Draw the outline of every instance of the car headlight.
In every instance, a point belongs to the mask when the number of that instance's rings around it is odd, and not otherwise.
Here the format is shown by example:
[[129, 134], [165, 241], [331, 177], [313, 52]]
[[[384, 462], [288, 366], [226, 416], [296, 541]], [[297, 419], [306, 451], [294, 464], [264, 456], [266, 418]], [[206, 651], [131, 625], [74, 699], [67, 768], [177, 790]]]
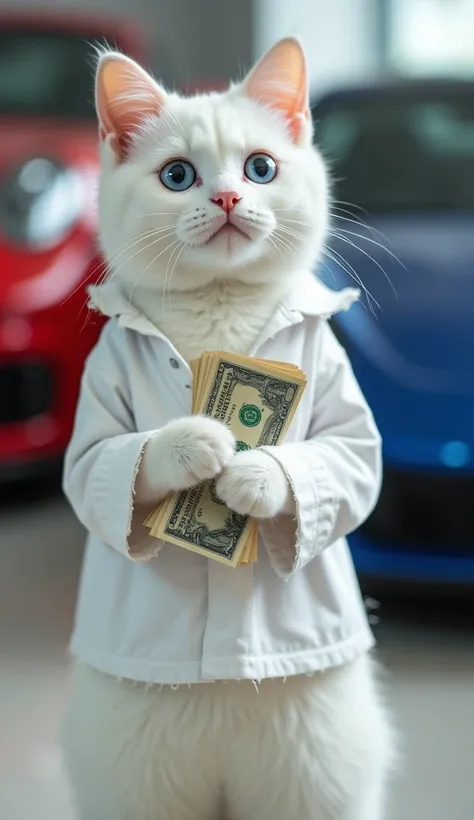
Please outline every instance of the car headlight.
[[13, 243], [27, 247], [32, 250], [45, 250], [60, 242], [77, 221], [83, 211], [85, 200], [85, 193], [81, 178], [73, 171], [47, 158], [37, 157], [28, 160], [8, 174], [0, 183], [0, 231]]

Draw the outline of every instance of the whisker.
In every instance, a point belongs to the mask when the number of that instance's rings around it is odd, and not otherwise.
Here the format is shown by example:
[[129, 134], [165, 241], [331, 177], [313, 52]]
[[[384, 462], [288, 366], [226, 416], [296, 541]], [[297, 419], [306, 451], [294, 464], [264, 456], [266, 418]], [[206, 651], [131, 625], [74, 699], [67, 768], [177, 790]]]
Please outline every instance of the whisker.
[[90, 319], [93, 312], [90, 308], [87, 311], [87, 313], [82, 325], [78, 333], [79, 336], [85, 329], [90, 320]]
[[180, 249], [178, 245], [178, 252], [175, 259], [169, 278], [168, 287], [168, 294], [169, 296], [168, 301], [171, 306], [171, 292], [172, 294], [171, 288], [172, 280], [182, 254], [189, 245], [187, 241], [182, 240], [182, 245]]
[[[319, 263], [324, 266], [329, 273], [331, 274], [333, 282], [335, 286], [337, 285], [337, 281], [335, 273], [332, 267], [322, 258]], [[323, 255], [329, 255], [325, 252], [324, 248], [322, 251]]]
[[343, 233], [348, 235], [353, 236], [374, 245], [380, 249], [384, 251], [391, 257], [394, 262], [398, 264], [407, 272], [408, 272], [407, 268], [401, 260], [397, 257], [395, 253], [385, 246], [375, 240], [371, 238], [349, 230], [341, 229]]
[[283, 255], [280, 249], [275, 241], [272, 236], [267, 236], [265, 240], [269, 242], [274, 248], [278, 253], [281, 259], [282, 258], [283, 260]]
[[[382, 232], [370, 226], [366, 226], [362, 221], [353, 220], [336, 214], [331, 213], [330, 216], [347, 222], [353, 223], [361, 227], [368, 227], [368, 229], [381, 236], [381, 238], [385, 238]], [[310, 223], [297, 219], [292, 219], [288, 217], [284, 217], [284, 223], [289, 223], [306, 227], [314, 229], [317, 229], [319, 226], [314, 223]], [[339, 230], [343, 230], [342, 228]]]
[[304, 227], [315, 228], [319, 227], [316, 224], [304, 222], [302, 220], [296, 219], [292, 219], [288, 217], [284, 217], [284, 222], [287, 223], [292, 223], [300, 225]]
[[375, 312], [373, 308], [373, 303], [380, 310], [381, 306], [365, 285], [353, 266], [337, 251], [331, 247], [328, 251], [327, 247], [323, 252], [336, 264], [350, 276], [362, 289], [366, 296], [370, 311], [375, 315]]
[[279, 232], [288, 234], [293, 236], [293, 238], [303, 239], [307, 238], [295, 229], [291, 227], [285, 225], [281, 223], [277, 223], [275, 230], [275, 232]]
[[[93, 277], [95, 273], [99, 270], [101, 266], [104, 262], [102, 261], [96, 265], [92, 271], [85, 276], [71, 293], [60, 303], [60, 307], [66, 305], [69, 300], [74, 297], [76, 293], [83, 288], [88, 280]], [[88, 303], [88, 297], [86, 297], [83, 307]]]
[[[338, 219], [344, 222], [354, 224], [359, 227], [366, 228], [373, 234], [378, 236], [382, 239], [387, 242], [389, 241], [387, 237], [378, 229], [373, 226], [365, 224], [362, 220], [358, 220], [349, 218], [345, 216], [338, 214], [330, 213], [331, 218]], [[388, 251], [388, 248], [384, 248], [384, 249]], [[342, 227], [340, 230], [344, 230]]]
[[114, 261], [127, 250], [144, 240], [160, 234], [170, 229], [174, 229], [175, 225], [170, 224], [160, 228], [156, 228], [145, 231], [137, 237], [126, 242], [114, 253], [107, 264], [112, 265]]
[[300, 212], [305, 213], [304, 209], [297, 207], [292, 207], [290, 208], [275, 208], [272, 210], [276, 213], [296, 213]]
[[[60, 307], [64, 305], [84, 286], [87, 281], [93, 277], [102, 266], [106, 267], [96, 284], [99, 285], [103, 283], [107, 277], [113, 262], [123, 253], [131, 247], [146, 238], [162, 231], [172, 226], [171, 225], [162, 228], [149, 230], [143, 233], [137, 238], [128, 240], [120, 246], [112, 256], [110, 260], [101, 259], [87, 275], [81, 281], [77, 286], [60, 304]], [[87, 304], [88, 298], [87, 296], [84, 305]]]
[[273, 237], [274, 239], [281, 244], [284, 249], [290, 252], [294, 252], [299, 249], [285, 237], [279, 236], [278, 229], [274, 232]]
[[[354, 242], [346, 237], [334, 232], [330, 232], [330, 235], [339, 240], [347, 244], [360, 252], [374, 264], [375, 264], [384, 276], [394, 295], [394, 296], [398, 301], [398, 294], [391, 279], [381, 264], [370, 254]], [[385, 249], [378, 243], [374, 243], [383, 249]]]
[[357, 204], [346, 201], [340, 200], [334, 200], [334, 204], [339, 205], [344, 205], [351, 209], [351, 208], [354, 209], [358, 210], [366, 216], [370, 215], [369, 214], [367, 210]]
[[140, 253], [146, 250], [160, 242], [174, 235], [175, 235], [173, 230], [167, 234], [165, 234], [152, 242], [149, 243], [136, 251], [129, 257], [122, 262], [117, 268], [113, 270], [112, 275], [108, 280], [106, 286], [107, 287], [109, 286], [122, 267], [136, 257]]
[[133, 286], [129, 296], [129, 304], [131, 304], [132, 297], [135, 290], [137, 286], [143, 277], [146, 273], [155, 263], [163, 254], [176, 244], [183, 240], [176, 239], [157, 254], [145, 268], [141, 273], [136, 281]]
[[[170, 274], [170, 270], [175, 252], [179, 253], [183, 240], [180, 240], [179, 244], [174, 248], [170, 254], [166, 268], [165, 273], [163, 293], [163, 300], [165, 296], [168, 283], [168, 278]], [[169, 282], [168, 299], [169, 303], [171, 299], [171, 292], [170, 288], [171, 282], [171, 276]]]
[[304, 236], [301, 232], [296, 231], [296, 230], [280, 224], [277, 229], [287, 234], [298, 240], [303, 241], [308, 241], [308, 237]]
[[352, 218], [358, 224], [362, 225], [362, 226], [366, 224], [361, 216], [353, 213], [350, 209], [339, 206], [334, 203], [333, 202], [330, 206], [331, 215], [333, 211], [337, 211], [341, 214], [345, 214]]
[[[375, 264], [379, 268], [390, 287], [395, 298], [398, 299], [398, 293], [390, 277], [382, 265], [374, 257], [352, 240], [347, 238], [347, 236], [353, 236], [358, 238], [363, 242], [364, 240], [380, 249], [388, 254], [392, 262], [398, 264], [406, 271], [408, 270], [401, 260], [387, 247], [374, 239], [342, 227], [338, 227], [337, 231], [328, 230], [328, 234], [358, 250]], [[298, 220], [285, 217], [285, 222], [312, 228], [318, 227], [317, 226]], [[302, 240], [306, 238], [297, 231], [292, 235]], [[285, 226], [279, 226], [289, 234], [292, 229]], [[354, 221], [352, 220], [347, 220], [343, 217], [338, 217], [346, 221]], [[384, 239], [382, 232], [378, 232]]]
[[374, 305], [380, 310], [381, 306], [371, 292], [366, 286], [360, 276], [352, 265], [346, 260], [344, 256], [333, 248], [329, 248], [332, 255], [332, 260], [343, 270], [358, 284], [364, 293], [367, 299], [368, 307], [375, 317], [375, 312], [372, 305]]
[[[364, 286], [361, 286], [358, 278], [353, 276], [346, 268], [344, 264], [339, 260], [331, 255], [326, 249], [323, 253], [335, 264], [360, 286], [364, 293], [367, 301], [366, 305], [361, 299], [360, 303], [363, 308], [368, 311], [375, 317], [376, 313], [372, 303], [372, 299], [371, 295]], [[333, 270], [333, 277], [335, 280], [335, 275]]]

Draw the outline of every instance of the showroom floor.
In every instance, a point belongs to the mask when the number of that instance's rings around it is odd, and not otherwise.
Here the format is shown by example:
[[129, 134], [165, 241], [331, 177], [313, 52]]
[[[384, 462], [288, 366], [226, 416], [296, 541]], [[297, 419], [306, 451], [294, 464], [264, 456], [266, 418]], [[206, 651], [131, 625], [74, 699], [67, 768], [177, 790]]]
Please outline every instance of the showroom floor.
[[[63, 777], [57, 743], [58, 722], [68, 693], [69, 673], [65, 648], [71, 623], [83, 535], [56, 489], [29, 487], [7, 492], [0, 505], [0, 818], [10, 820], [72, 820], [73, 815]], [[390, 693], [405, 739], [405, 765], [393, 792], [390, 820], [470, 820], [474, 817], [474, 616], [466, 607], [460, 608], [441, 598], [435, 605], [424, 602], [414, 606], [382, 604], [378, 633], [381, 656], [387, 668]]]

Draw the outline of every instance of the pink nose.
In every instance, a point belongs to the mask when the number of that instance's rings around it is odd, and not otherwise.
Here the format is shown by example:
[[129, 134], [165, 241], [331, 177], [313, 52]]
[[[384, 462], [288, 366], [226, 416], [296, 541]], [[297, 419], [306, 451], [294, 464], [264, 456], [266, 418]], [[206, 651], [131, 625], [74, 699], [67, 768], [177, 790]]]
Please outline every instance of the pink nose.
[[225, 192], [221, 192], [217, 194], [211, 200], [222, 209], [225, 213], [230, 213], [241, 199], [237, 192], [233, 191], [229, 191]]

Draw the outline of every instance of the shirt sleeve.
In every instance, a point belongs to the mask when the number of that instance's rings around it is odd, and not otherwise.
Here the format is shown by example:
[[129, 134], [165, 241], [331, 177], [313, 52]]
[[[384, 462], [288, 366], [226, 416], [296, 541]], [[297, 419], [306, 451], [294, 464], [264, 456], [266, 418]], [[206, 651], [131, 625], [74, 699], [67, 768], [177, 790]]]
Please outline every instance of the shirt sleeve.
[[78, 518], [90, 533], [129, 558], [150, 558], [159, 551], [161, 544], [158, 540], [150, 537], [148, 529], [142, 523], [149, 511], [138, 505], [134, 511], [135, 481], [145, 447], [155, 431], [137, 433], [134, 429], [134, 422], [125, 376], [125, 367], [116, 336], [116, 329], [112, 319], [106, 326], [97, 345], [87, 360], [83, 376], [72, 438], [66, 453], [63, 480], [63, 490]]
[[264, 449], [277, 460], [287, 477], [295, 500], [296, 520], [284, 515], [273, 521], [262, 523], [262, 533], [274, 568], [283, 578], [288, 578], [337, 540], [353, 531], [364, 522], [374, 508], [380, 491], [382, 470], [381, 441], [374, 419], [355, 378], [348, 357], [326, 321], [319, 320], [317, 333], [316, 388], [310, 427], [305, 441]]

